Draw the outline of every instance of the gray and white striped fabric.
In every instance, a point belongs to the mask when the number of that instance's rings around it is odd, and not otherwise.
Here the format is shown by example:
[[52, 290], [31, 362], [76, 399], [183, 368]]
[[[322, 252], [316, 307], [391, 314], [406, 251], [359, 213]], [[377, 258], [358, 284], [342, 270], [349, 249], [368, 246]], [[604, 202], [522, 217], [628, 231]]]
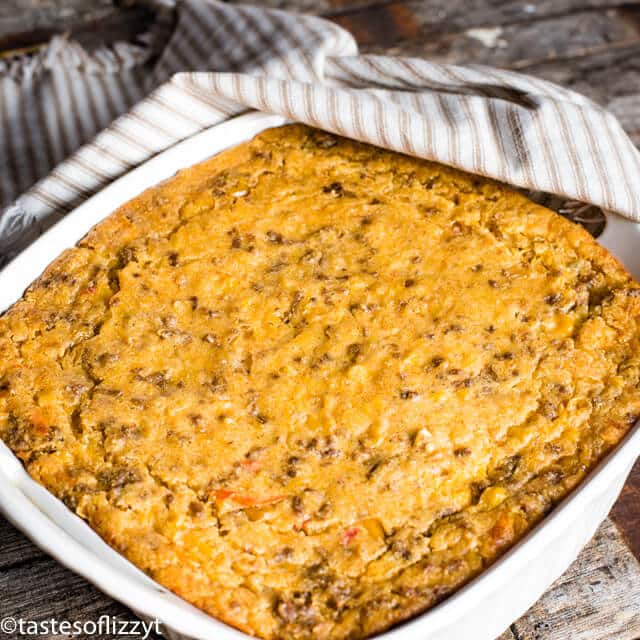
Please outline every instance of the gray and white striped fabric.
[[[205, 128], [253, 108], [278, 114], [362, 141], [441, 162], [534, 191], [546, 192], [589, 203], [640, 221], [640, 155], [613, 116], [583, 96], [541, 80], [495, 68], [441, 65], [418, 59], [360, 55], [349, 32], [318, 18], [253, 7], [233, 6], [210, 0], [179, 0], [170, 8], [176, 23], [160, 54], [153, 57], [160, 37], [151, 35], [146, 46], [123, 45], [89, 54], [78, 45], [59, 39], [34, 57], [0, 65], [0, 205], [0, 257], [5, 260], [84, 199], [121, 174], [159, 152]], [[168, 24], [167, 13], [158, 23]]]

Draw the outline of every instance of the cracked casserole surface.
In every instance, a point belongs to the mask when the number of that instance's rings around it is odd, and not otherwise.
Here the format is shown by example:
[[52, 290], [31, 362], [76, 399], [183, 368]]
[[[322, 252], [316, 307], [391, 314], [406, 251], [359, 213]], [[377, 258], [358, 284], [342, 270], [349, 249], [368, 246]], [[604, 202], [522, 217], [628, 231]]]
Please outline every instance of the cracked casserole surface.
[[218, 618], [262, 638], [363, 638], [432, 606], [483, 569], [549, 511], [627, 431], [640, 411], [639, 286], [584, 230], [494, 182], [292, 124], [268, 131], [146, 192], [98, 225], [75, 249], [65, 252], [0, 320], [0, 436], [24, 462], [30, 474], [85, 519], [110, 544], [161, 583]]

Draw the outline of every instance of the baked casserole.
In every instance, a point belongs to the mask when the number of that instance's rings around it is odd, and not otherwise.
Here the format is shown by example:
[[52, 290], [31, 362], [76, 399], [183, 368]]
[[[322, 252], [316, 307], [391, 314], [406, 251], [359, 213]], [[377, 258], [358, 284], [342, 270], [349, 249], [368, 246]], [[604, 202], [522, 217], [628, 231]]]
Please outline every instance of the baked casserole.
[[585, 230], [497, 182], [297, 125], [276, 128], [179, 174], [121, 207], [54, 263], [0, 319], [0, 435], [36, 479], [89, 523], [107, 542], [160, 583], [212, 615], [248, 633], [267, 639], [354, 639], [368, 637], [433, 606], [492, 563], [552, 509], [626, 433], [640, 413], [640, 286]]

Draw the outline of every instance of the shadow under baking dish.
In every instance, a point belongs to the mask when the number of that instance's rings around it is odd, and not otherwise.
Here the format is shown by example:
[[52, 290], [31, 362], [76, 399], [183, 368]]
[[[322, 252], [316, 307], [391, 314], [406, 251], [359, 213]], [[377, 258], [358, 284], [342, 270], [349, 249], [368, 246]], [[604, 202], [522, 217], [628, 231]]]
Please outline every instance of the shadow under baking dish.
[[[640, 450], [640, 427], [637, 423], [620, 444], [597, 467], [582, 484], [517, 544], [481, 574], [440, 604], [377, 637], [387, 640], [456, 640], [467, 638], [494, 640], [509, 624], [522, 615], [565, 570], [592, 536], [617, 497]], [[0, 511], [43, 550], [143, 617], [161, 620], [165, 636], [175, 639], [224, 640], [241, 639], [247, 636], [197, 609], [152, 580], [109, 546], [79, 518], [28, 476], [21, 463], [4, 444], [0, 442]], [[0, 311], [8, 308], [62, 251], [75, 245], [90, 229], [122, 204], [181, 169], [197, 163], [223, 150], [248, 140], [261, 131], [285, 123], [283, 117], [253, 112], [208, 129], [162, 153], [116, 181], [75, 209], [26, 249], [0, 272]], [[620, 260], [635, 278], [640, 279], [640, 225], [607, 213], [607, 225], [597, 240]]]

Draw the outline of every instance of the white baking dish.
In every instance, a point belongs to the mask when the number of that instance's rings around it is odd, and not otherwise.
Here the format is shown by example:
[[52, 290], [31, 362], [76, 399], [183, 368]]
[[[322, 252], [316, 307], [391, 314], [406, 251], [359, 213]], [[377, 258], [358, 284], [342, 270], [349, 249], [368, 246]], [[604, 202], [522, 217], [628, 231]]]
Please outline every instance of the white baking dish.
[[[640, 429], [637, 424], [614, 452], [566, 499], [538, 526], [490, 568], [440, 605], [380, 636], [387, 640], [492, 640], [523, 613], [568, 566], [591, 537], [617, 497], [640, 450]], [[150, 579], [107, 545], [82, 521], [27, 475], [19, 461], [4, 444], [0, 443], [0, 509], [10, 521], [50, 555], [144, 617], [158, 619], [164, 623], [165, 634], [173, 638], [197, 638], [203, 640], [229, 640], [246, 636], [188, 604]], [[250, 138], [262, 130], [285, 122], [281, 117], [256, 113], [250, 113], [209, 129], [163, 153], [116, 181], [68, 215], [23, 252], [0, 273], [0, 310], [4, 310], [19, 298], [27, 286], [65, 249], [72, 246], [110, 212], [145, 189], [174, 174], [178, 169], [189, 166]], [[640, 225], [610, 214], [600, 241], [625, 264], [635, 277], [640, 278]]]

